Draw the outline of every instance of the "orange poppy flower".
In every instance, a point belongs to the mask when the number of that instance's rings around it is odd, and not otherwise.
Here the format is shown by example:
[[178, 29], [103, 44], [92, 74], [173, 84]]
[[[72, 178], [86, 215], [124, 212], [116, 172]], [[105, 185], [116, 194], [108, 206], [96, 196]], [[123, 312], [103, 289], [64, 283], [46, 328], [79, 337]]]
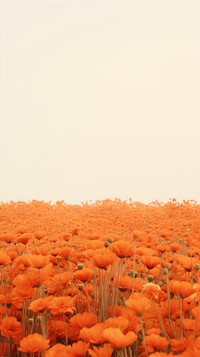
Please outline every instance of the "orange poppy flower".
[[70, 272], [62, 272], [64, 273], [56, 274], [49, 280], [49, 278], [45, 284], [46, 288], [47, 287], [49, 294], [53, 294], [60, 291], [62, 288], [63, 290], [66, 285], [66, 284], [72, 280], [72, 273]]
[[21, 308], [23, 304], [24, 301], [31, 301], [34, 296], [36, 292], [36, 290], [27, 284], [24, 284], [24, 285], [17, 287], [15, 287], [12, 291], [11, 296], [11, 300], [12, 304], [18, 308]]
[[98, 348], [95, 346], [93, 346], [93, 349], [88, 349], [89, 355], [89, 356], [94, 357], [111, 357], [113, 352], [113, 349], [110, 344], [104, 344], [104, 346], [99, 348]]
[[49, 340], [47, 340], [41, 335], [37, 333], [33, 333], [35, 334], [31, 334], [26, 337], [25, 337], [20, 341], [20, 345], [18, 349], [19, 351], [24, 352], [32, 353], [41, 352], [49, 348]]
[[199, 335], [200, 331], [200, 323], [197, 319], [196, 321], [188, 318], [184, 318], [183, 321], [183, 326], [185, 330], [187, 333], [188, 334], [193, 334], [195, 330]]
[[114, 281], [113, 285], [118, 287], [120, 291], [124, 291], [129, 290], [137, 291], [142, 289], [142, 282], [140, 278], [132, 278], [128, 276], [121, 276], [118, 282], [118, 279], [114, 280]]
[[102, 249], [104, 246], [104, 242], [100, 240], [86, 240], [85, 243], [85, 249], [94, 249], [94, 250], [98, 249]]
[[120, 258], [130, 257], [133, 256], [134, 251], [133, 250], [133, 244], [131, 242], [123, 240], [122, 240], [120, 241], [119, 241], [112, 243], [111, 248], [112, 251]]
[[18, 255], [16, 251], [12, 250], [10, 250], [7, 252], [13, 262], [17, 257]]
[[142, 256], [141, 260], [144, 265], [149, 269], [151, 269], [160, 265], [161, 261], [159, 257], [147, 255], [146, 256]]
[[109, 252], [105, 253], [105, 251], [101, 253], [94, 253], [92, 257], [93, 262], [95, 266], [101, 269], [105, 269], [109, 266], [113, 264], [117, 259], [116, 255], [111, 252]]
[[53, 298], [53, 296], [48, 296], [44, 298], [37, 299], [31, 302], [28, 309], [34, 312], [42, 312], [46, 310], [50, 310], [49, 305], [50, 301], [51, 302]]
[[72, 298], [68, 296], [60, 296], [58, 297], [53, 297], [49, 303], [49, 308], [48, 308], [51, 312], [52, 314], [57, 315], [64, 313], [72, 313], [75, 311], [74, 302], [75, 298]]
[[77, 314], [71, 317], [70, 321], [70, 325], [75, 327], [79, 329], [83, 329], [81, 328], [85, 327], [89, 328], [93, 326], [98, 322], [98, 318], [96, 314], [92, 313], [84, 312], [86, 313], [78, 314]]
[[35, 267], [36, 268], [40, 269], [45, 267], [45, 266], [49, 264], [49, 258], [48, 256], [38, 255], [30, 255], [30, 261], [31, 265]]
[[[170, 299], [170, 303], [168, 305], [168, 301], [161, 301], [160, 305], [161, 311], [162, 316], [166, 318], [168, 317], [168, 307], [170, 310], [170, 317], [175, 320], [180, 317], [180, 300], [177, 298], [172, 298], [174, 299]], [[185, 312], [189, 309], [188, 305], [184, 300], [183, 302], [183, 311]]]
[[89, 281], [93, 278], [94, 272], [92, 269], [86, 268], [82, 268], [84, 269], [78, 270], [75, 272], [74, 273], [74, 278], [83, 282]]
[[18, 243], [27, 244], [30, 239], [32, 238], [32, 234], [30, 233], [25, 233], [21, 234], [18, 238], [17, 236], [17, 241]]
[[68, 323], [64, 321], [66, 320], [52, 319], [54, 318], [50, 319], [48, 323], [48, 327], [49, 337], [52, 342], [55, 338], [55, 337], [58, 339], [66, 339], [66, 336], [68, 336], [67, 329], [68, 325], [66, 324]]
[[[147, 347], [148, 352], [150, 353], [155, 351], [164, 349], [165, 348], [169, 345], [169, 342], [166, 337], [163, 337], [156, 334], [152, 334], [148, 336], [146, 336], [145, 340]], [[144, 342], [143, 343], [144, 345]]]
[[35, 234], [35, 238], [39, 240], [46, 236], [46, 232], [44, 231], [36, 231]]
[[0, 252], [0, 266], [3, 265], [7, 265], [11, 263], [11, 259], [10, 256], [5, 253], [1, 251]]
[[104, 328], [114, 327], [115, 328], [119, 328], [124, 331], [125, 330], [128, 328], [129, 324], [129, 320], [126, 318], [122, 316], [117, 316], [119, 317], [108, 318], [104, 323]]
[[150, 308], [152, 304], [151, 300], [144, 296], [140, 294], [140, 295], [133, 294], [135, 295], [131, 295], [128, 300], [126, 300], [125, 304], [131, 311], [135, 312], [136, 315], [141, 316], [143, 315], [145, 311], [146, 311]]
[[77, 314], [71, 317], [67, 330], [67, 332], [69, 339], [73, 341], [78, 340], [80, 331], [83, 327], [85, 327], [89, 328], [95, 325], [98, 321], [97, 315], [92, 313], [84, 312], [86, 313], [78, 314]]
[[31, 286], [30, 285], [27, 279], [26, 275], [22, 274], [18, 274], [13, 280], [13, 286], [18, 287], [24, 286], [27, 285]]
[[104, 338], [110, 343], [113, 348], [120, 349], [133, 344], [137, 341], [138, 337], [137, 336], [134, 332], [130, 331], [125, 335], [119, 328], [113, 328], [111, 327], [104, 330], [103, 333]]
[[119, 290], [123, 292], [127, 290], [132, 290], [133, 288], [133, 279], [130, 277], [125, 275], [118, 278], [117, 275], [113, 282], [113, 286], [118, 288]]
[[200, 306], [198, 306], [192, 309], [192, 313], [194, 316], [196, 320], [200, 320]]
[[84, 327], [80, 332], [80, 338], [86, 341], [91, 343], [92, 344], [100, 344], [106, 341], [105, 337], [103, 335], [104, 327], [103, 329], [103, 324], [99, 323], [98, 323], [90, 328], [88, 328]]
[[21, 224], [19, 224], [16, 228], [16, 233], [21, 234], [25, 233], [27, 231], [27, 227], [25, 225]]
[[64, 247], [66, 248], [64, 248], [60, 251], [59, 256], [65, 259], [69, 257], [73, 254], [74, 250], [74, 248]]
[[174, 243], [170, 244], [170, 250], [175, 253], [176, 252], [181, 249], [181, 245], [177, 243]]
[[191, 344], [194, 344], [195, 340], [195, 338], [194, 336], [190, 336], [187, 338], [175, 339], [171, 339], [170, 342], [171, 350], [174, 352], [181, 352], [185, 351], [187, 347]]
[[159, 246], [158, 244], [156, 248], [159, 252], [163, 253], [167, 251], [168, 250], [168, 246], [167, 246], [163, 244], [159, 244]]
[[160, 286], [156, 284], [152, 283], [147, 283], [143, 286], [142, 291], [146, 297], [150, 299], [155, 299], [153, 300], [158, 301], [159, 297], [163, 294], [164, 294], [163, 296], [165, 296], [164, 291], [163, 293], [163, 290], [162, 292]]
[[170, 292], [171, 292], [182, 297], [183, 298], [187, 297], [195, 292], [195, 290], [192, 284], [188, 282], [182, 281], [176, 281], [174, 280], [170, 282]]
[[9, 243], [13, 242], [15, 238], [15, 235], [13, 233], [9, 233], [9, 232], [5, 234], [4, 234], [0, 237], [4, 242]]
[[23, 264], [24, 267], [30, 267], [31, 264], [30, 259], [31, 254], [24, 254], [19, 256], [18, 256], [15, 261], [15, 264], [16, 262], [18, 266], [19, 265]]
[[11, 338], [16, 339], [20, 338], [22, 334], [22, 326], [20, 322], [18, 322], [16, 318], [11, 316], [12, 317], [6, 317], [1, 320], [0, 331], [1, 331], [1, 335], [7, 337]]
[[194, 262], [193, 264], [193, 262], [192, 258], [185, 256], [181, 255], [177, 255], [176, 258], [176, 262], [181, 265], [182, 268], [183, 266], [183, 270], [184, 269], [188, 272], [190, 272], [192, 270]]
[[74, 354], [70, 353], [67, 349], [67, 346], [65, 346], [61, 344], [60, 345], [59, 343], [55, 345], [51, 348], [45, 353], [45, 357], [56, 357], [60, 356], [65, 357], [74, 357]]
[[89, 346], [89, 342], [83, 341], [79, 341], [77, 342], [72, 344], [72, 346], [67, 346], [67, 351], [71, 353], [72, 353], [73, 356], [80, 357], [85, 357], [87, 353]]

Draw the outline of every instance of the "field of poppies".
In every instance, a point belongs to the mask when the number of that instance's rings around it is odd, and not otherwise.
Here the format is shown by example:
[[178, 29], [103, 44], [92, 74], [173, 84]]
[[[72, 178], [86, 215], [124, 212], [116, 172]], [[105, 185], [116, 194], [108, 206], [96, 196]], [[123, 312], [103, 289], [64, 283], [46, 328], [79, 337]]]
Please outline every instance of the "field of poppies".
[[116, 199], [99, 201], [92, 204], [68, 205], [62, 201], [53, 204], [39, 201], [1, 203], [0, 208], [0, 267], [1, 273], [0, 308], [0, 356], [11, 357], [58, 357], [112, 357], [163, 357], [167, 356], [188, 357], [200, 357], [200, 206], [194, 201], [184, 201], [180, 203], [173, 199], [164, 204], [156, 201], [146, 205], [141, 203]]

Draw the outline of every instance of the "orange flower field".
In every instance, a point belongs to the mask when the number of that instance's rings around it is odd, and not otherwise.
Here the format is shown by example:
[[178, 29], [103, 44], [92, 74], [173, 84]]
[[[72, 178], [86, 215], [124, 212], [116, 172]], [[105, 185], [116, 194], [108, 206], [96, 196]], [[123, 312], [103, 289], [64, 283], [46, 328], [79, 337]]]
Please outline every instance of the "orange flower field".
[[0, 302], [0, 356], [19, 357], [77, 357], [89, 356], [94, 357], [163, 357], [167, 356], [186, 357], [200, 357], [200, 205], [193, 201], [184, 201], [180, 203], [173, 199], [164, 204], [156, 201], [147, 205], [142, 203], [117, 200], [98, 201], [92, 204], [68, 205], [61, 201], [54, 204], [36, 201], [1, 203], [0, 208], [0, 259], [1, 279]]

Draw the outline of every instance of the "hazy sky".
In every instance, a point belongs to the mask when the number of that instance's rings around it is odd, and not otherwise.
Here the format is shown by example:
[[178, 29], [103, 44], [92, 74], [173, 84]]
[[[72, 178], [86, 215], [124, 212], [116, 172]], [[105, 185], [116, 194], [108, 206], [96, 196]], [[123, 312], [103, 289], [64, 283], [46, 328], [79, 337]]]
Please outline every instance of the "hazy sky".
[[64, 200], [70, 203], [116, 197], [124, 199], [131, 197], [136, 201], [147, 202], [157, 199], [163, 201], [175, 196], [178, 200], [193, 198], [200, 202], [200, 0], [16, 0], [0, 0], [0, 201], [19, 200]]

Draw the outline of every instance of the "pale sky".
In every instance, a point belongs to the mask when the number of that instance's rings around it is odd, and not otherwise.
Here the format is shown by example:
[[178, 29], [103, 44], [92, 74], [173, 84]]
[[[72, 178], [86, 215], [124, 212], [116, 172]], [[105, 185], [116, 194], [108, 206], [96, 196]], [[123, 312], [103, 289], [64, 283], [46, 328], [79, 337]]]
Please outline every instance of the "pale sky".
[[64, 200], [68, 203], [79, 203], [83, 201], [132, 197], [133, 201], [148, 202], [153, 200], [166, 201], [171, 197], [181, 199], [195, 199], [200, 203], [200, 0], [0, 0], [0, 201], [21, 200], [26, 201], [34, 199], [48, 201]]

